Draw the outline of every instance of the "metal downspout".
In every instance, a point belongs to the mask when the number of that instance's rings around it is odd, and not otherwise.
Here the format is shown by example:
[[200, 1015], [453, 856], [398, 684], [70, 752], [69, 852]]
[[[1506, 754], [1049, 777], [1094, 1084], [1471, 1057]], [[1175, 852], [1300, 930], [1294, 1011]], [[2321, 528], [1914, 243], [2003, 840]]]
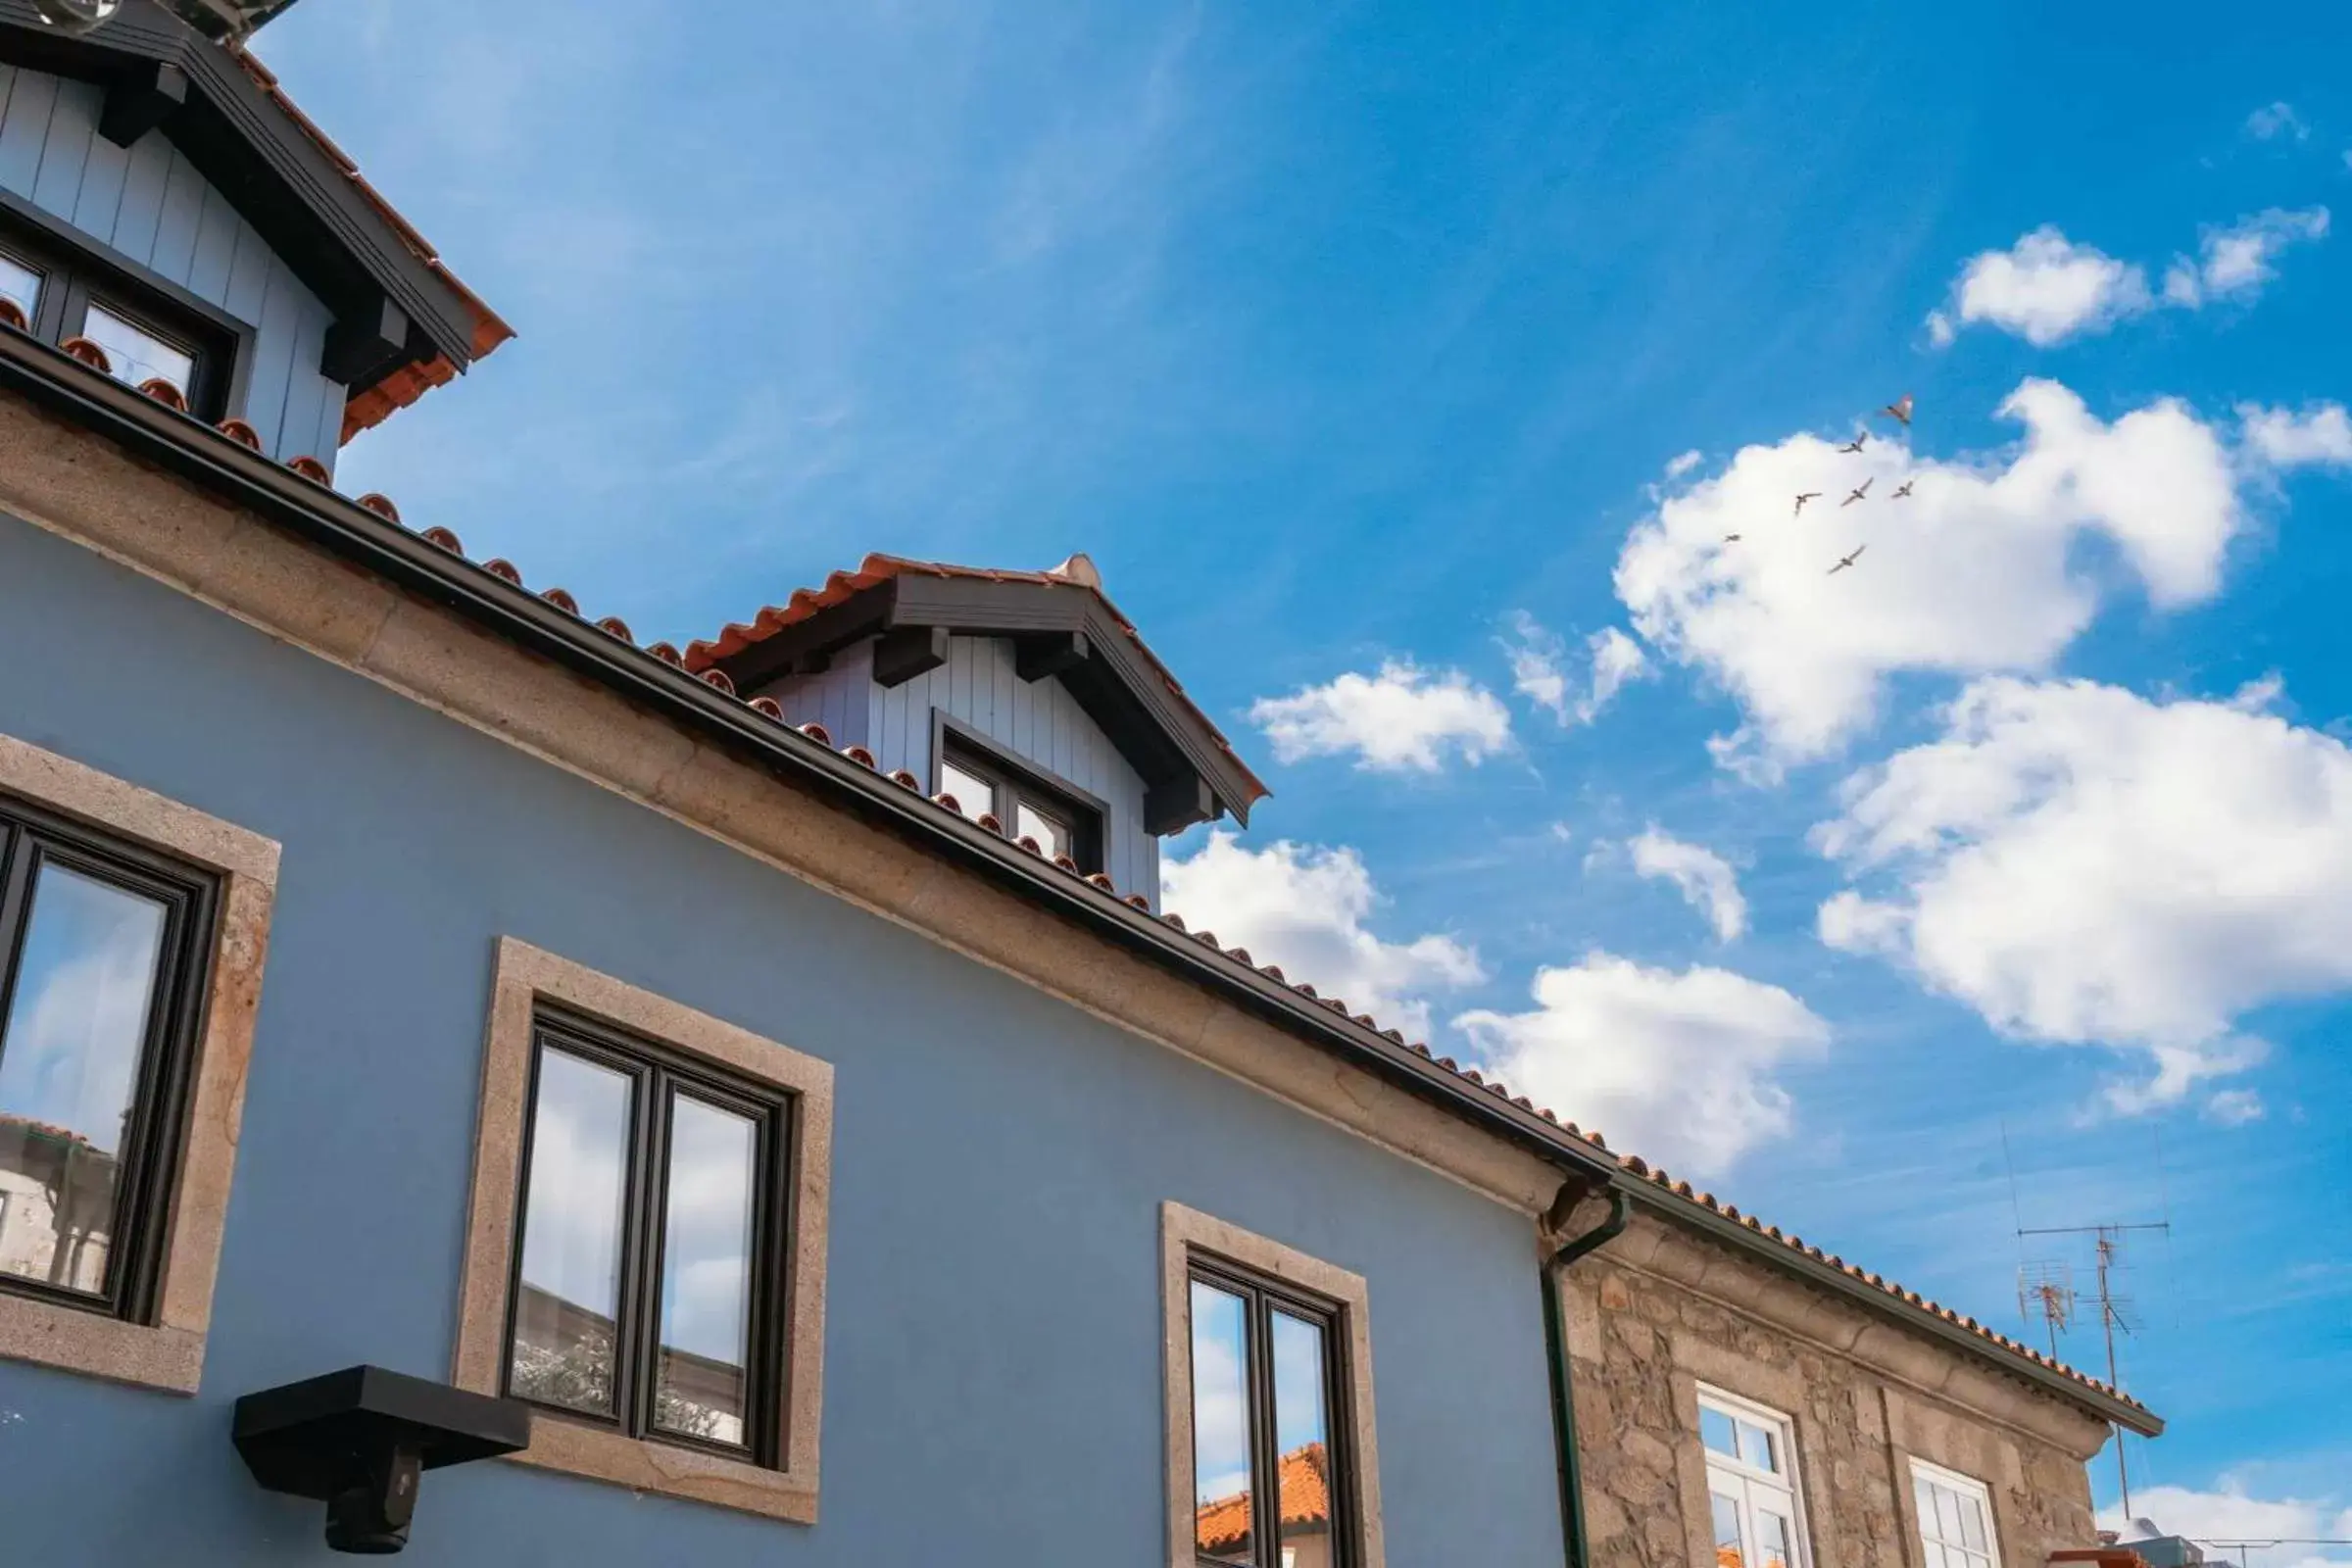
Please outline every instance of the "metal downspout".
[[[1589, 1568], [1589, 1548], [1575, 1423], [1571, 1366], [1566, 1345], [1559, 1277], [1566, 1267], [1622, 1234], [1630, 1219], [1630, 1200], [1624, 1190], [1609, 1190], [1609, 1214], [1594, 1228], [1566, 1242], [1544, 1259], [1540, 1269], [1567, 1568]], [[1570, 1184], [1563, 1187], [1550, 1211], [1562, 1221], [1592, 1191], [1589, 1186]]]

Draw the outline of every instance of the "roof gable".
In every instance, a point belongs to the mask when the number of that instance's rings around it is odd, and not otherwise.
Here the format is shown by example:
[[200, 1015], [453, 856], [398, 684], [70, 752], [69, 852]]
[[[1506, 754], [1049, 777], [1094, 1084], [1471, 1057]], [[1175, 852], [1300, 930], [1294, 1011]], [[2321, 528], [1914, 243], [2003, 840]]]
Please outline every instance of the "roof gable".
[[97, 83], [107, 90], [103, 131], [124, 146], [159, 127], [336, 317], [328, 343], [329, 372], [351, 390], [340, 434], [345, 440], [456, 374], [514, 335], [511, 328], [443, 266], [430, 246], [361, 177], [356, 166], [278, 88], [273, 74], [240, 48], [219, 44], [150, 0], [126, 0], [121, 13], [98, 33], [71, 37], [43, 25], [31, 0], [0, 0], [0, 61]]
[[1024, 680], [1056, 676], [1148, 783], [1147, 828], [1159, 835], [1227, 811], [1246, 826], [1250, 806], [1270, 793], [1106, 596], [1092, 563], [1080, 555], [1048, 572], [979, 568], [871, 554], [853, 571], [835, 571], [821, 589], [805, 589], [687, 650], [688, 668], [720, 670], [747, 692], [793, 670], [820, 668], [836, 648], [877, 636], [876, 679], [886, 685], [938, 663], [947, 634], [1012, 638]]

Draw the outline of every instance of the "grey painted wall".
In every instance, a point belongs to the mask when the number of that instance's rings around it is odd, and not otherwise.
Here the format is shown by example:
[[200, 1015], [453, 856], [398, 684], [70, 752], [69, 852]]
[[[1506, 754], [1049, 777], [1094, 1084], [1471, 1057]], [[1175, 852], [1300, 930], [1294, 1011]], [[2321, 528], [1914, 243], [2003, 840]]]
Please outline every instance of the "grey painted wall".
[[1027, 683], [1017, 675], [1013, 646], [1006, 638], [951, 637], [948, 662], [896, 688], [880, 688], [871, 682], [871, 643], [844, 651], [825, 673], [791, 678], [767, 689], [795, 722], [821, 721], [836, 745], [862, 744], [874, 753], [882, 770], [907, 769], [933, 789], [932, 716], [935, 710], [963, 721], [1009, 753], [1103, 801], [1108, 808], [1103, 867], [1123, 895], [1141, 892], [1158, 907], [1158, 840], [1143, 828], [1145, 786], [1140, 775], [1056, 677]]
[[267, 452], [281, 460], [308, 454], [334, 467], [346, 389], [318, 372], [330, 313], [158, 129], [125, 151], [96, 133], [103, 94], [98, 85], [0, 66], [0, 185], [257, 329], [254, 364], [243, 407], [230, 410], [256, 426]]
[[447, 1375], [493, 941], [506, 932], [832, 1060], [838, 1075], [820, 1524], [803, 1529], [490, 1462], [428, 1477], [409, 1562], [468, 1568], [742, 1562], [831, 1568], [1038, 1568], [1042, 1564], [1150, 1565], [1164, 1540], [1156, 1206], [1172, 1197], [1368, 1276], [1390, 1563], [1398, 1568], [1556, 1564], [1560, 1550], [1533, 1244], [1525, 1218], [1306, 1116], [15, 519], [0, 515], [0, 729], [274, 837], [286, 848], [203, 1391], [192, 1401], [0, 1361], [0, 1506], [8, 1561], [220, 1568], [327, 1562], [318, 1506], [257, 1491], [226, 1441], [235, 1395], [360, 1361]]

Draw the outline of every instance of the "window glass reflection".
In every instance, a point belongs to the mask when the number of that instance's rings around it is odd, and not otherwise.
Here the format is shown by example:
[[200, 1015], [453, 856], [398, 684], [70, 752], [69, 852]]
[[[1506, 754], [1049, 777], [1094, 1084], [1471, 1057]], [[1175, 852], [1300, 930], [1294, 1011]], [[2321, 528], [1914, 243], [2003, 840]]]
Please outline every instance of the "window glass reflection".
[[0, 295], [14, 303], [23, 313], [28, 325], [37, 318], [37, 306], [43, 279], [42, 273], [4, 254], [0, 254]]
[[89, 305], [81, 334], [105, 349], [114, 377], [135, 387], [152, 378], [162, 378], [187, 397], [193, 379], [194, 360], [189, 354], [98, 304]]
[[635, 1085], [627, 1074], [561, 1050], [541, 1049], [522, 1231], [522, 1257], [510, 1378], [516, 1396], [597, 1414], [612, 1413], [615, 1388], [613, 1341], [618, 1308], [627, 1166]]
[[1739, 1454], [1736, 1428], [1731, 1417], [1718, 1410], [1702, 1405], [1699, 1410], [1700, 1432], [1704, 1447], [1729, 1457], [1737, 1458]]
[[1323, 1548], [1333, 1527], [1326, 1375], [1325, 1327], [1278, 1310], [1270, 1314], [1278, 1461], [1278, 1540], [1287, 1558], [1295, 1556], [1301, 1561], [1329, 1562], [1329, 1550]]
[[1196, 1552], [1203, 1562], [1246, 1565], [1254, 1561], [1254, 1524], [1250, 1452], [1249, 1356], [1246, 1303], [1238, 1297], [1198, 1280], [1191, 1283], [1193, 1412], [1196, 1491]]
[[0, 1271], [86, 1293], [103, 1293], [116, 1219], [120, 1165], [129, 1129], [167, 924], [165, 905], [51, 861], [38, 870], [6, 1023], [0, 1026]]
[[753, 1119], [680, 1095], [672, 1103], [662, 1279], [661, 1368], [656, 1394], [655, 1424], [671, 1432], [730, 1444], [744, 1443], [758, 1140]]
[[1761, 1568], [1790, 1568], [1793, 1561], [1791, 1546], [1792, 1533], [1788, 1519], [1766, 1508], [1759, 1508], [1756, 1515], [1758, 1538], [1757, 1547]]
[[1740, 1455], [1744, 1462], [1761, 1470], [1777, 1473], [1780, 1468], [1775, 1438], [1768, 1430], [1749, 1422], [1737, 1422]]
[[1050, 858], [1074, 855], [1074, 837], [1068, 824], [1038, 809], [1024, 800], [1018, 804], [1015, 837], [1027, 837], [1036, 839], [1043, 854]]
[[995, 808], [993, 787], [951, 761], [942, 760], [940, 792], [952, 796], [964, 815], [976, 821], [981, 815], [993, 813]]
[[1746, 1568], [1747, 1561], [1743, 1544], [1738, 1500], [1721, 1493], [1710, 1493], [1710, 1505], [1717, 1568]]

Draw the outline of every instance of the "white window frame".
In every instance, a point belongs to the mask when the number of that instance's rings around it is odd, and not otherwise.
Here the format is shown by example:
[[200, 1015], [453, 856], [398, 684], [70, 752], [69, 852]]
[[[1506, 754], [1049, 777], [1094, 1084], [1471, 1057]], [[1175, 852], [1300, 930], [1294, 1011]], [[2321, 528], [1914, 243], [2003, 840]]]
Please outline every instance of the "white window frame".
[[[1792, 1536], [1790, 1568], [1812, 1568], [1809, 1535], [1792, 1419], [1782, 1412], [1719, 1389], [1700, 1384], [1697, 1391], [1698, 1408], [1765, 1429], [1772, 1437], [1784, 1466], [1777, 1474], [1709, 1448], [1699, 1437], [1709, 1493], [1705, 1507], [1712, 1537], [1713, 1495], [1718, 1490], [1739, 1498], [1743, 1550], [1752, 1551], [1760, 1538], [1756, 1520], [1757, 1494], [1763, 1494], [1763, 1500], [1785, 1502]], [[1744, 1568], [1764, 1568], [1760, 1562]]]
[[[1952, 1553], [1957, 1553], [1963, 1565], [1980, 1558], [1986, 1568], [2001, 1568], [1996, 1517], [1988, 1486], [1977, 1479], [1914, 1457], [1910, 1461], [1913, 1512], [1923, 1559], [1932, 1568], [1944, 1568]], [[1936, 1521], [1932, 1511], [1921, 1511], [1916, 1494], [1921, 1483], [1941, 1488], [1976, 1503], [1981, 1510], [1984, 1531], [1984, 1548], [1981, 1551], [1959, 1543], [1946, 1543], [1939, 1534], [1929, 1534]]]

